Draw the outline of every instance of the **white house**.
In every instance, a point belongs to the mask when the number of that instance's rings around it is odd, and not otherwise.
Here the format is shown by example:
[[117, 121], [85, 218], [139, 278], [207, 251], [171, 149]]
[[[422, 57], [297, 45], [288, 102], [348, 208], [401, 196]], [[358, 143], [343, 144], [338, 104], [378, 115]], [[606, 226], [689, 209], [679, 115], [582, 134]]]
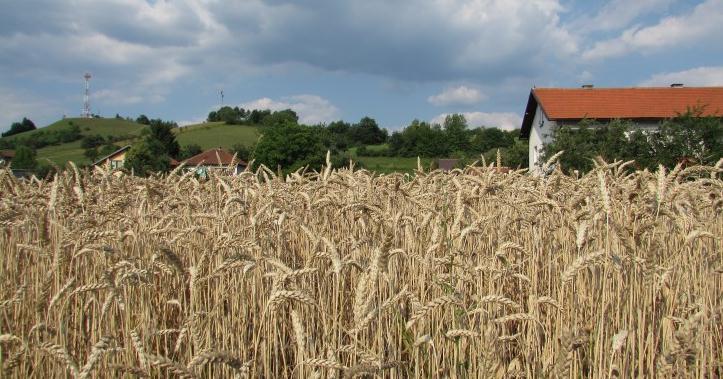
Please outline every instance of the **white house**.
[[723, 117], [723, 87], [684, 87], [680, 84], [675, 84], [668, 87], [624, 88], [595, 88], [589, 84], [579, 88], [533, 88], [530, 93], [522, 124], [520, 137], [529, 140], [529, 155], [530, 171], [536, 171], [542, 164], [541, 157], [543, 145], [551, 141], [552, 130], [559, 125], [576, 124], [585, 119], [592, 119], [603, 122], [619, 119], [631, 120], [638, 128], [657, 128], [662, 121], [674, 117], [692, 107], [703, 107], [703, 116], [718, 115]]

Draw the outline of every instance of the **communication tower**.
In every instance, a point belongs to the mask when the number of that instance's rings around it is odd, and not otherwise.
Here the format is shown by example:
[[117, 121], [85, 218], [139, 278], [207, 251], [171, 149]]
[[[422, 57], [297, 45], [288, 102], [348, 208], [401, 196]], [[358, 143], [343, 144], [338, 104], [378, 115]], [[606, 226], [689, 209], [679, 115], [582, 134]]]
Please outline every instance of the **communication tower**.
[[81, 117], [86, 118], [90, 118], [92, 117], [90, 107], [89, 86], [91, 77], [90, 73], [86, 72], [83, 77], [84, 77], [85, 81], [84, 104], [83, 110], [81, 116]]

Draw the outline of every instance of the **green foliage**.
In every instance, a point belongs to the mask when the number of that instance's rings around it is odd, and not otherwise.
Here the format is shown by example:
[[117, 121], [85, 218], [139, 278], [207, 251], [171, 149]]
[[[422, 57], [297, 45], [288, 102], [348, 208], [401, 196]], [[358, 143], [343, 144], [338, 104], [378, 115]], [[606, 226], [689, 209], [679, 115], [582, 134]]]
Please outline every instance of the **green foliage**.
[[294, 111], [290, 109], [285, 109], [287, 110], [277, 111], [272, 113], [266, 116], [261, 120], [261, 124], [265, 126], [272, 126], [290, 124], [298, 124], [298, 115]]
[[87, 148], [84, 152], [84, 156], [88, 158], [91, 162], [95, 162], [98, 158], [100, 155], [97, 148], [95, 147], [90, 147], [92, 148]]
[[109, 155], [115, 152], [120, 149], [120, 146], [113, 144], [109, 143], [104, 145], [100, 148], [98, 156], [100, 157], [104, 157]]
[[180, 160], [184, 160], [199, 154], [203, 151], [200, 145], [193, 143], [192, 144], [188, 144], [183, 146], [180, 151], [180, 153], [178, 159]]
[[94, 148], [98, 146], [102, 145], [106, 142], [103, 136], [97, 134], [95, 135], [89, 135], [85, 137], [81, 140], [81, 146], [85, 149]]
[[375, 120], [369, 117], [363, 117], [360, 121], [349, 128], [349, 136], [353, 143], [359, 145], [378, 144], [386, 142], [388, 136], [387, 132], [379, 127]]
[[180, 147], [177, 141], [173, 130], [178, 127], [176, 123], [171, 121], [165, 121], [158, 119], [154, 119], [150, 121], [148, 129], [144, 130], [143, 134], [149, 138], [158, 141], [163, 147], [165, 154], [173, 158], [178, 157], [180, 151]]
[[79, 140], [82, 136], [79, 125], [72, 124], [64, 128], [51, 130], [37, 130], [27, 135], [19, 135], [13, 138], [1, 140], [0, 148], [10, 149], [19, 146], [27, 146], [35, 149], [39, 149], [46, 146], [63, 144]]
[[146, 137], [140, 142], [133, 145], [126, 155], [126, 159], [124, 165], [125, 168], [132, 171], [135, 175], [146, 176], [153, 172], [167, 171], [170, 164], [170, 158], [167, 153], [164, 145], [158, 139]]
[[519, 134], [519, 130], [509, 131], [504, 131], [497, 128], [478, 128], [471, 131], [470, 150], [477, 152], [485, 152], [499, 148], [508, 148], [516, 144], [516, 139]]
[[[518, 139], [514, 139], [512, 145], [505, 147], [499, 147], [503, 167], [508, 167], [516, 169], [519, 168], [525, 168], [529, 166], [529, 154], [527, 141], [523, 141]], [[491, 148], [483, 154], [487, 164], [489, 164], [496, 161], [498, 148]]]
[[445, 141], [445, 134], [439, 125], [432, 125], [424, 121], [414, 120], [411, 124], [402, 131], [393, 133], [389, 140], [390, 152], [394, 155], [405, 157], [439, 157], [446, 156], [450, 152], [446, 143], [442, 143]]
[[640, 169], [647, 168], [653, 170], [660, 164], [671, 168], [683, 159], [691, 159], [701, 164], [715, 164], [723, 152], [723, 124], [720, 117], [701, 117], [702, 110], [693, 108], [674, 118], [663, 122], [657, 130], [647, 130], [635, 129], [633, 124], [628, 121], [615, 120], [608, 123], [599, 123], [592, 120], [584, 120], [576, 126], [564, 125], [553, 130], [552, 142], [544, 146], [542, 159], [546, 160], [560, 150], [566, 151], [560, 158], [561, 167], [567, 171], [577, 170], [583, 172], [589, 171], [593, 166], [592, 160], [598, 155], [607, 161], [618, 160], [636, 160], [634, 167]]
[[238, 159], [248, 162], [251, 160], [252, 152], [254, 151], [254, 147], [249, 147], [243, 144], [238, 143], [231, 146], [231, 152], [236, 155]]
[[452, 114], [445, 117], [445, 120], [443, 125], [443, 129], [445, 133], [445, 141], [448, 146], [448, 151], [459, 151], [461, 152], [468, 151], [470, 147], [470, 140], [467, 128], [467, 122], [464, 116], [460, 114]]
[[146, 115], [142, 114], [141, 115], [140, 114], [136, 120], [136, 123], [145, 125], [149, 125], [150, 124], [150, 120], [149, 119]]
[[2, 137], [5, 137], [21, 133], [28, 131], [35, 130], [36, 128], [35, 124], [30, 120], [26, 118], [22, 118], [24, 119], [20, 122], [16, 122], [12, 124], [10, 129], [6, 132], [2, 133]]
[[271, 126], [265, 130], [256, 147], [254, 154], [257, 164], [263, 164], [274, 170], [279, 166], [286, 172], [290, 172], [307, 165], [313, 168], [320, 168], [324, 161], [327, 149], [328, 137], [324, 128], [293, 124]]
[[15, 156], [11, 162], [11, 167], [14, 169], [22, 169], [31, 170], [35, 169], [37, 165], [36, 156], [36, 152], [32, 148], [22, 145], [24, 146], [18, 146], [15, 152]]

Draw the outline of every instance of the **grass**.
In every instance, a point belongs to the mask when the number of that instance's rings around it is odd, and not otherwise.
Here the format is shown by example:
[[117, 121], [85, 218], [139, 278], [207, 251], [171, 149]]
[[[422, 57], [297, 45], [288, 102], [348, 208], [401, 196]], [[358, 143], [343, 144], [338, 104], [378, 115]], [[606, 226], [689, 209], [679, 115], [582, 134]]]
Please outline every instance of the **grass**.
[[722, 160], [716, 167], [694, 166], [686, 169], [628, 172], [622, 162], [597, 162], [597, 169], [577, 179], [556, 170], [543, 178], [516, 172], [505, 174], [477, 167], [449, 174], [438, 171], [378, 177], [362, 171], [330, 170], [280, 178], [270, 170], [250, 171], [238, 176], [211, 175], [207, 181], [181, 174], [145, 178], [99, 170], [64, 170], [53, 181], [18, 180], [7, 170], [0, 170], [3, 195], [0, 207], [0, 374], [4, 378], [46, 377], [101, 378], [131, 377], [238, 378], [607, 378], [721, 378], [723, 297], [721, 291], [723, 216]]
[[193, 125], [177, 129], [177, 141], [182, 146], [189, 144], [198, 144], [203, 149], [218, 147], [229, 149], [235, 144], [239, 143], [248, 146], [253, 145], [258, 139], [260, 135], [258, 126], [236, 125], [228, 125], [222, 122], [212, 122], [201, 124]]
[[[355, 159], [363, 165], [365, 169], [381, 173], [404, 172], [408, 172], [410, 173], [417, 169], [417, 158], [397, 157], [356, 157]], [[421, 158], [422, 166], [428, 169], [434, 160], [431, 158]]]
[[27, 137], [42, 131], [49, 131], [60, 130], [70, 128], [71, 123], [79, 127], [82, 135], [86, 136], [98, 134], [104, 137], [111, 136], [138, 135], [145, 126], [134, 122], [123, 119], [107, 118], [68, 118], [60, 120], [45, 127], [7, 137], [3, 137], [10, 140], [14, 139]]

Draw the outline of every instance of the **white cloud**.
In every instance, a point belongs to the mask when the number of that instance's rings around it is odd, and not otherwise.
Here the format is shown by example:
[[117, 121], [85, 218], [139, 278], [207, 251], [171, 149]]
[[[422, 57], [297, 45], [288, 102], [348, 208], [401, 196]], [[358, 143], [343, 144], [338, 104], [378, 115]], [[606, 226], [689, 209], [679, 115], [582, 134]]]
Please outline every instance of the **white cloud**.
[[668, 47], [673, 47], [687, 44], [708, 43], [718, 44], [723, 36], [723, 0], [707, 0], [695, 7], [690, 13], [679, 16], [673, 16], [664, 18], [654, 25], [646, 27], [637, 26], [626, 30], [619, 37], [599, 42], [582, 54], [583, 59], [590, 60], [596, 60], [625, 55], [632, 52], [641, 52], [645, 53], [659, 50]]
[[21, 121], [24, 116], [34, 121], [37, 127], [41, 127], [46, 126], [39, 123], [38, 120], [52, 117], [59, 118], [62, 116], [62, 112], [56, 104], [46, 102], [26, 94], [19, 94], [18, 91], [0, 88], [0, 104], [2, 107], [2, 112], [0, 112], [0, 131], [4, 131], [8, 130], [13, 122]]
[[713, 66], [709, 67], [700, 67], [677, 72], [663, 73], [656, 74], [639, 84], [642, 86], [667, 86], [674, 83], [681, 83], [687, 86], [723, 86], [723, 66]]
[[339, 119], [339, 110], [327, 100], [317, 95], [303, 94], [281, 98], [280, 100], [275, 100], [266, 97], [240, 104], [240, 107], [250, 110], [256, 109], [261, 110], [268, 109], [274, 111], [289, 109], [295, 111], [299, 117], [299, 122], [305, 124], [315, 124], [337, 120]]
[[475, 104], [484, 100], [488, 97], [481, 93], [478, 89], [472, 88], [463, 85], [456, 87], [451, 87], [436, 95], [428, 97], [428, 102], [438, 106], [462, 104]]
[[[522, 121], [522, 117], [515, 113], [489, 112], [464, 112], [460, 114], [465, 116], [467, 123], [470, 127], [477, 127], [481, 126], [490, 127], [495, 127], [506, 130], [511, 130], [520, 128]], [[445, 119], [450, 113], [443, 113], [433, 118], [430, 122], [434, 123], [443, 124]]]
[[627, 0], [611, 0], [602, 7], [598, 13], [590, 17], [582, 17], [579, 21], [573, 22], [572, 28], [584, 32], [601, 31], [618, 30], [626, 27], [642, 16], [667, 10], [669, 5], [675, 0], [637, 0], [633, 1]]

